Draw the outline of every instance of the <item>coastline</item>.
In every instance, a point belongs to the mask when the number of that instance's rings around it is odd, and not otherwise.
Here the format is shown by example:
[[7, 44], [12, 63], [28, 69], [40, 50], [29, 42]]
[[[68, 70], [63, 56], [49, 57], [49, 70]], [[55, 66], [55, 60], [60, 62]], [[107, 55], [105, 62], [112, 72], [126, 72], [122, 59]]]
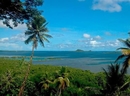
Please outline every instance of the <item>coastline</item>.
[[[36, 65], [45, 65], [60, 66], [68, 67], [84, 70], [88, 70], [94, 73], [103, 72], [103, 68], [107, 70], [108, 65], [113, 64], [114, 60], [113, 60], [106, 58], [57, 58], [51, 57], [43, 58], [43, 57], [39, 59], [38, 57], [35, 57], [36, 60], [33, 60], [33, 64]], [[10, 57], [10, 56], [8, 57], [0, 57], [1, 58], [6, 58], [16, 60], [22, 60], [24, 58], [26, 57], [20, 57], [19, 56], [17, 57], [18, 56], [14, 57]], [[31, 58], [28, 57], [27, 56], [25, 60], [26, 61], [27, 61]], [[126, 73], [130, 74], [130, 68], [128, 68], [128, 72]], [[120, 62], [117, 63], [121, 64]]]
[[[109, 65], [113, 63], [116, 58], [120, 55], [120, 52], [116, 51], [95, 51], [87, 52], [89, 51], [85, 52], [87, 51], [80, 52], [72, 51], [35, 51], [35, 53], [33, 59], [33, 64], [42, 64], [58, 66], [65, 66], [69, 67], [76, 68], [84, 70], [89, 70], [93, 72], [100, 72], [104, 70], [101, 68], [107, 68], [107, 65]], [[21, 52], [23, 51], [11, 52], [7, 51], [3, 51], [1, 52], [0, 53], [1, 53], [0, 57], [3, 57], [11, 59], [20, 60], [24, 58], [26, 62], [27, 61], [30, 59], [30, 55], [31, 51], [25, 51]]]

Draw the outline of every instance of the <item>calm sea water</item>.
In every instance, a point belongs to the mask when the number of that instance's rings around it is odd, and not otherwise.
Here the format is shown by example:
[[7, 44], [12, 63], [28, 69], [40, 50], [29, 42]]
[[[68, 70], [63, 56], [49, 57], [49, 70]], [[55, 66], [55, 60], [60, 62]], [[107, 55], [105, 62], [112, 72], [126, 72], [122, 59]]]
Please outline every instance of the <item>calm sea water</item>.
[[[102, 58], [113, 59], [118, 58], [116, 57], [122, 54], [118, 51], [86, 51], [82, 52], [72, 51], [35, 51], [34, 53], [34, 57], [44, 57], [44, 58], [48, 57], [52, 57], [67, 58], [87, 58], [85, 57], [94, 58]], [[9, 56], [7, 57], [11, 56], [9, 57], [14, 56], [29, 56], [31, 55], [31, 51], [0, 51], [0, 56]]]
[[[118, 51], [86, 51], [82, 52], [70, 51], [35, 51], [34, 53], [33, 64], [42, 64], [51, 65], [62, 66], [66, 66], [70, 67], [77, 68], [85, 70], [90, 70], [96, 72], [100, 71], [101, 69], [101, 67], [105, 67], [105, 66], [114, 62], [119, 55], [121, 55], [122, 54]], [[31, 51], [0, 51], [0, 56], [3, 57], [3, 56], [6, 57], [26, 57], [26, 61], [28, 59], [31, 54]]]

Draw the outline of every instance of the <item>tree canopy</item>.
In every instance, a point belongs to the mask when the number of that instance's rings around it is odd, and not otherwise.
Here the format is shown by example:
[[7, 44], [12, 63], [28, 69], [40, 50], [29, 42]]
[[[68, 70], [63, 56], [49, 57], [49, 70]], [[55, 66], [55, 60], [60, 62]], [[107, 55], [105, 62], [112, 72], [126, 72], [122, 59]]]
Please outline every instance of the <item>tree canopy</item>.
[[[7, 25], [10, 28], [16, 27], [18, 24], [22, 24], [22, 23], [30, 21], [33, 17], [33, 16], [38, 15], [40, 15], [42, 11], [38, 10], [38, 8], [37, 7], [42, 5], [43, 4], [43, 0], [0, 0], [0, 20], [4, 21], [3, 22], [3, 24]], [[10, 24], [10, 19], [13, 23], [13, 25]]]

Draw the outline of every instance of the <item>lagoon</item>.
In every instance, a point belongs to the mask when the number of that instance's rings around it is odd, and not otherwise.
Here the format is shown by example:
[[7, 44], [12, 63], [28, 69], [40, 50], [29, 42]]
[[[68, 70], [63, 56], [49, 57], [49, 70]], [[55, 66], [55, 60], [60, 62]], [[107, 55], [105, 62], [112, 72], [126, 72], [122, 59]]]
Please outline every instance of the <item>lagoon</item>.
[[[106, 68], [107, 67], [106, 65], [112, 64], [116, 59], [120, 54], [121, 56], [121, 52], [117, 51], [85, 51], [81, 52], [73, 51], [35, 51], [34, 53], [33, 64], [43, 64], [48, 65], [61, 66], [65, 66], [75, 68], [86, 70], [89, 70], [93, 72], [98, 72], [103, 71], [102, 68]], [[8, 57], [13, 58], [11, 57], [21, 59], [22, 56], [23, 58], [24, 56], [25, 60], [29, 60], [30, 54], [31, 56], [31, 51], [0, 51], [0, 57]], [[118, 62], [121, 63], [121, 61]]]

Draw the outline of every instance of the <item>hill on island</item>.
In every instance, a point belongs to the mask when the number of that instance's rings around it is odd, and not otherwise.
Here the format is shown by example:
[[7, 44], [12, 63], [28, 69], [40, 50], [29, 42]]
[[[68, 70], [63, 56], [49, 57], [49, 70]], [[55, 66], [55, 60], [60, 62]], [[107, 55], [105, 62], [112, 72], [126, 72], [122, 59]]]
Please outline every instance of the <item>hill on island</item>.
[[85, 50], [80, 49], [75, 50], [78, 52], [83, 52]]

